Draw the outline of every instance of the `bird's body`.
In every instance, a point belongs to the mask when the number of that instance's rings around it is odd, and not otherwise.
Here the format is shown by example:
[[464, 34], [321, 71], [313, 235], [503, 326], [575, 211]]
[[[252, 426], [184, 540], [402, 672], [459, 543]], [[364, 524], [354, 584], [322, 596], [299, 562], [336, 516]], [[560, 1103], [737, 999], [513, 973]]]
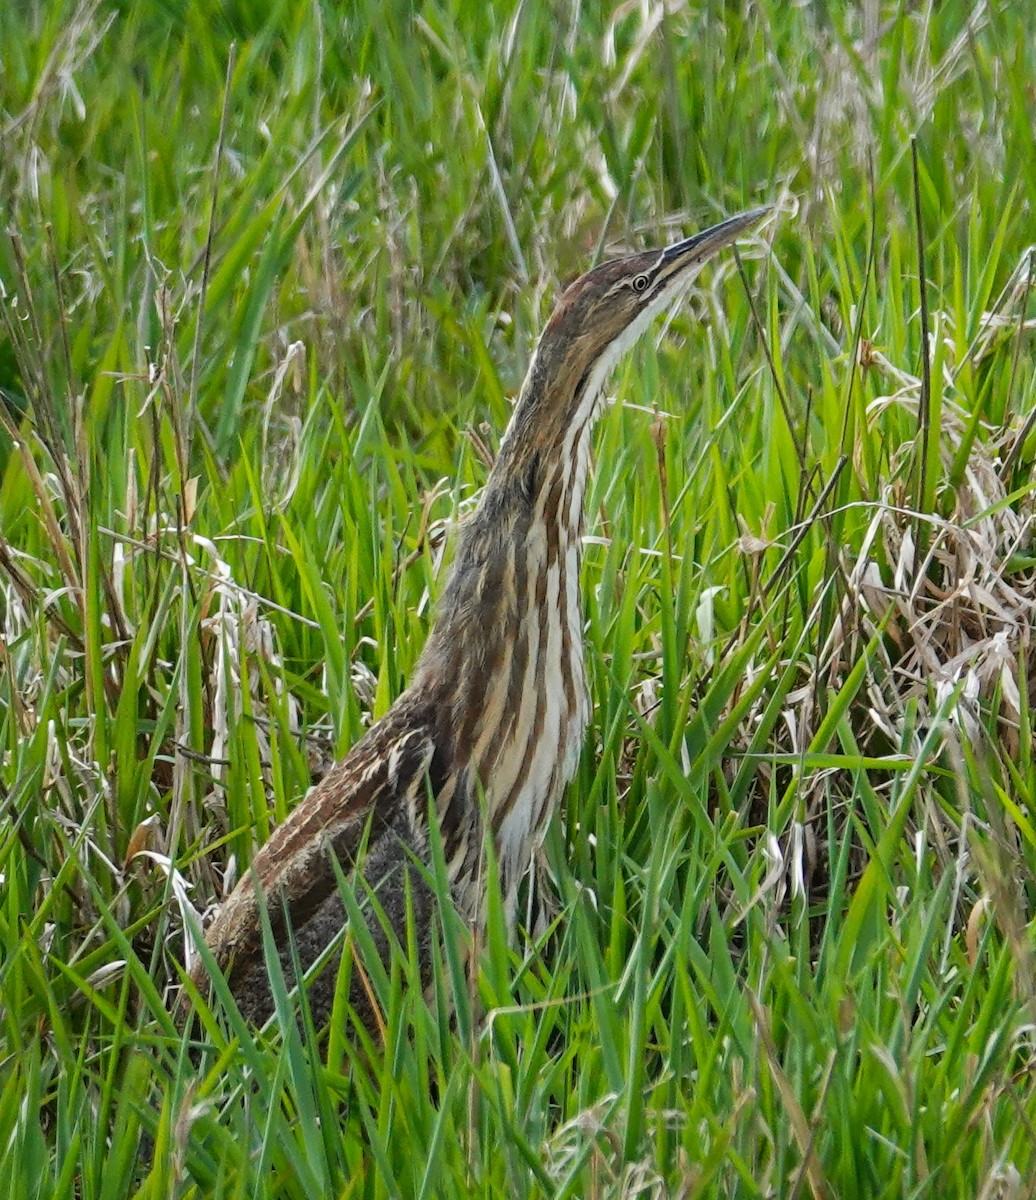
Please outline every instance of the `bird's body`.
[[[287, 976], [294, 977], [283, 917], [286, 911], [302, 968], [308, 969], [348, 924], [332, 856], [347, 870], [357, 866], [382, 907], [385, 922], [371, 916], [369, 925], [381, 955], [389, 953], [386, 925], [405, 943], [409, 908], [425, 966], [436, 903], [424, 870], [429, 864], [428, 798], [433, 796], [447, 873], [458, 910], [477, 928], [483, 917], [485, 843], [492, 837], [509, 921], [515, 922], [518, 887], [579, 757], [589, 712], [583, 649], [583, 618], [579, 587], [581, 537], [592, 428], [611, 366], [710, 255], [759, 222], [763, 209], [731, 219], [675, 246], [609, 262], [585, 274], [567, 289], [542, 334], [501, 448], [475, 514], [461, 527], [455, 558], [432, 631], [410, 684], [398, 700], [277, 829], [221, 909], [205, 937], [247, 1017], [261, 1023], [273, 1008], [262, 944], [259, 904], [267, 903]], [[309, 1002], [318, 1025], [329, 1015], [336, 985], [333, 965], [309, 984]], [[371, 999], [354, 977], [351, 1000], [369, 1029], [376, 1024]]]

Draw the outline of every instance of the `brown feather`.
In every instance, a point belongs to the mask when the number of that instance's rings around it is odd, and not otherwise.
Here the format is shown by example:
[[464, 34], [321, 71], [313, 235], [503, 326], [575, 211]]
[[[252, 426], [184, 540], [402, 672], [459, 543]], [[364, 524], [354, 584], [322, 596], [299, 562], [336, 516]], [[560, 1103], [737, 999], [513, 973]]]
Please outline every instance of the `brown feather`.
[[[435, 904], [428, 882], [428, 794], [434, 795], [454, 901], [475, 927], [482, 921], [483, 807], [493, 835], [508, 916], [515, 922], [518, 886], [576, 764], [588, 715], [578, 578], [590, 432], [610, 366], [711, 254], [760, 221], [763, 210], [737, 217], [668, 249], [630, 256], [592, 269], [566, 290], [545, 327], [478, 509], [462, 529], [434, 628], [408, 688], [393, 707], [305, 799], [259, 852], [205, 936], [247, 1017], [261, 1023], [273, 1007], [262, 948], [260, 903], [267, 904], [282, 966], [290, 982], [294, 979], [283, 913], [291, 925], [301, 965], [306, 970], [340, 937], [347, 922], [333, 863], [356, 870], [377, 894], [389, 928], [372, 917], [368, 923], [380, 956], [387, 957], [392, 936], [404, 938], [411, 913], [425, 969]], [[308, 990], [316, 1023], [327, 1020], [334, 995], [337, 955]], [[354, 977], [351, 1001], [369, 1030], [380, 1024], [370, 998]], [[201, 962], [191, 972], [197, 985], [205, 981]]]

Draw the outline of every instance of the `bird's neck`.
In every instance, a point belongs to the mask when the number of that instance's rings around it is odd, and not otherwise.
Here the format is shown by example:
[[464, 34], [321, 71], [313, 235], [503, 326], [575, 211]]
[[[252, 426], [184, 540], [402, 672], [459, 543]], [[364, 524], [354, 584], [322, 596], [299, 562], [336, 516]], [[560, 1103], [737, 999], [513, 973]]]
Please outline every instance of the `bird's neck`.
[[[578, 586], [585, 497], [589, 465], [591, 420], [587, 418], [557, 444], [509, 461], [514, 443], [507, 438], [475, 512], [460, 528], [453, 564], [421, 666], [430, 666], [441, 679], [485, 687], [493, 673], [499, 671], [506, 645], [545, 638], [544, 627], [560, 622], [581, 639], [582, 619]], [[513, 683], [520, 689], [524, 683], [516, 676]]]

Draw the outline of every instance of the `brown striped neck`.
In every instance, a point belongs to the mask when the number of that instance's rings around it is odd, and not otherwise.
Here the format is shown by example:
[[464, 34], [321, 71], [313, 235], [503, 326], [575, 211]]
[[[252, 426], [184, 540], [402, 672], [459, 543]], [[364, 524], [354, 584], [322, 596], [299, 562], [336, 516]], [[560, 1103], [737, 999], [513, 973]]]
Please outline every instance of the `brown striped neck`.
[[[424, 687], [437, 682], [452, 692], [484, 688], [508, 641], [535, 633], [532, 627], [555, 616], [522, 591], [542, 573], [563, 562], [578, 576], [592, 426], [599, 405], [601, 381], [586, 374], [575, 380], [555, 366], [544, 369], [546, 335], [533, 358], [522, 392], [477, 509], [460, 529], [454, 562], [414, 684]], [[555, 386], [547, 390], [545, 381], [553, 377]], [[581, 617], [574, 633], [581, 636]]]
[[[485, 690], [501, 665], [508, 644], [520, 638], [535, 638], [540, 624], [554, 616], [549, 607], [535, 603], [538, 596], [546, 601], [544, 572], [562, 566], [578, 580], [590, 444], [589, 420], [575, 434], [564, 456], [555, 454], [528, 460], [520, 473], [494, 470], [475, 513], [461, 526], [450, 576], [439, 604], [438, 615], [414, 679], [414, 686], [457, 696]], [[581, 635], [581, 616], [574, 634]]]

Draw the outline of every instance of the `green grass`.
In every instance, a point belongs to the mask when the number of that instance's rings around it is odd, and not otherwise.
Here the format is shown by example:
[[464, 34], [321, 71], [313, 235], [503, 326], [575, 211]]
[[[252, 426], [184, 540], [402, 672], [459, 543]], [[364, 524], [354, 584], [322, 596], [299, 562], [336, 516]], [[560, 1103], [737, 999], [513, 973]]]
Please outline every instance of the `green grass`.
[[[1032, 722], [1034, 654], [1032, 241], [1034, 44], [1024, 3], [848, 4], [552, 5], [252, 4], [54, 2], [0, 5], [0, 857], [0, 1193], [19, 1197], [610, 1196], [1033, 1196], [1036, 838]], [[686, 305], [618, 370], [598, 433], [584, 576], [594, 714], [581, 766], [540, 862], [548, 927], [509, 948], [494, 904], [476, 981], [465, 980], [449, 906], [430, 1004], [406, 955], [373, 980], [388, 1014], [385, 1046], [301, 1032], [282, 987], [272, 1028], [259, 1036], [217, 999], [184, 1036], [168, 1012], [182, 975], [184, 921], [214, 903], [309, 785], [401, 691], [423, 643], [443, 576], [444, 534], [482, 484], [535, 337], [564, 281], [615, 248], [652, 245], [742, 208], [775, 200], [783, 211], [758, 239], [711, 266]]]

